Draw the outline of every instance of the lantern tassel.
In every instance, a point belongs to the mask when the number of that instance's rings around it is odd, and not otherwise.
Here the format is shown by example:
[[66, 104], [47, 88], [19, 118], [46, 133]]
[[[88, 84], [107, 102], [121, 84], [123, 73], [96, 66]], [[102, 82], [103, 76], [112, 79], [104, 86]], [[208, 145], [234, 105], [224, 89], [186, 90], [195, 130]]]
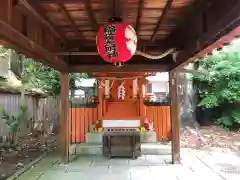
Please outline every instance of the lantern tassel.
[[115, 61], [114, 66], [119, 67], [121, 67], [125, 64], [122, 62], [116, 62]]

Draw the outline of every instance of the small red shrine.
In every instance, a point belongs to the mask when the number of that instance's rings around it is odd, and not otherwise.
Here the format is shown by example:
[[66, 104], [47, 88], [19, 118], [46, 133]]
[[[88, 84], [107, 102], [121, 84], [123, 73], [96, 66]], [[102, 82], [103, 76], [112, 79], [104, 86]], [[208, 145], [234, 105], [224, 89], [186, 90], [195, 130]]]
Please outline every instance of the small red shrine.
[[92, 101], [85, 105], [80, 105], [73, 101], [70, 111], [70, 115], [72, 123], [72, 143], [86, 142], [86, 134], [90, 132], [93, 129], [97, 129], [102, 126], [113, 127], [136, 127], [140, 129], [146, 126], [151, 129], [153, 128], [156, 133], [155, 137], [156, 141], [165, 140], [170, 140], [170, 107], [167, 102], [163, 103], [160, 102], [156, 103], [152, 103], [148, 101], [147, 92], [148, 81], [145, 77], [155, 75], [155, 73], [92, 73], [92, 76], [96, 78], [97, 86], [96, 85], [97, 93], [94, 104]]
[[154, 74], [144, 73], [132, 73], [116, 74], [103, 73], [99, 74], [99, 73], [92, 74], [97, 78], [98, 82], [98, 102], [99, 100], [98, 109], [100, 110], [98, 113], [98, 117], [100, 120], [109, 119], [121, 120], [134, 119], [138, 119], [142, 121], [146, 118], [146, 110], [144, 106], [144, 100], [146, 89], [145, 91], [146, 86], [145, 81], [146, 83], [145, 77]]

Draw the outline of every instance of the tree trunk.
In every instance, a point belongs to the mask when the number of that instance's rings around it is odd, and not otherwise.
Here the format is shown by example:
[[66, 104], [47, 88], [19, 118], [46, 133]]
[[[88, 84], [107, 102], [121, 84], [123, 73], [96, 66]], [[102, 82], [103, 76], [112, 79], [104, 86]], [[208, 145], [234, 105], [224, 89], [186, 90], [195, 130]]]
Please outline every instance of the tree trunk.
[[74, 98], [75, 94], [75, 90], [71, 89], [70, 92], [71, 95], [69, 96], [72, 98]]

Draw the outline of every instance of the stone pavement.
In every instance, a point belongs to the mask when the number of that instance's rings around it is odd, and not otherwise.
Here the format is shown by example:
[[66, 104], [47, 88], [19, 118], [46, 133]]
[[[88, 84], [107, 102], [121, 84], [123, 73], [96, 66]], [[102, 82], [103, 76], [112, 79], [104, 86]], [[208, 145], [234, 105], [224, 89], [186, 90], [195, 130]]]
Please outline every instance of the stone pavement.
[[68, 165], [61, 164], [57, 155], [52, 155], [45, 158], [36, 165], [16, 179], [21, 180], [69, 180], [73, 179], [86, 180], [140, 180], [144, 179], [155, 180], [159, 179], [176, 180], [203, 180], [240, 180], [240, 156], [233, 153], [212, 152], [196, 151], [188, 149], [181, 149], [181, 155], [182, 159], [181, 164], [173, 165], [170, 164], [171, 156], [161, 155], [144, 155], [136, 160], [126, 159], [107, 159], [101, 156], [81, 156]]

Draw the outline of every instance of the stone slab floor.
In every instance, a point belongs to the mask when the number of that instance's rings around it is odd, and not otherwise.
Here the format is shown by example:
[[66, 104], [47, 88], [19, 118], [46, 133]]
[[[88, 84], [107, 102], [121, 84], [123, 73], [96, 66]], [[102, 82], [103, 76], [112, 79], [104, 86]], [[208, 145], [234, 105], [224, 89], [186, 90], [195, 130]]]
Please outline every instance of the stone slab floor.
[[112, 159], [110, 160], [100, 156], [81, 156], [79, 157], [68, 165], [61, 164], [57, 155], [51, 155], [46, 157], [33, 167], [17, 178], [19, 180], [97, 180], [141, 180], [145, 179], [152, 180], [157, 180], [161, 179], [166, 180], [208, 180], [240, 180], [240, 155], [233, 153], [224, 153], [220, 151], [214, 151], [210, 152], [202, 151], [198, 151], [187, 149], [181, 149], [181, 164], [173, 165], [170, 164], [171, 156], [161, 155], [144, 155], [136, 160], [126, 159]]

